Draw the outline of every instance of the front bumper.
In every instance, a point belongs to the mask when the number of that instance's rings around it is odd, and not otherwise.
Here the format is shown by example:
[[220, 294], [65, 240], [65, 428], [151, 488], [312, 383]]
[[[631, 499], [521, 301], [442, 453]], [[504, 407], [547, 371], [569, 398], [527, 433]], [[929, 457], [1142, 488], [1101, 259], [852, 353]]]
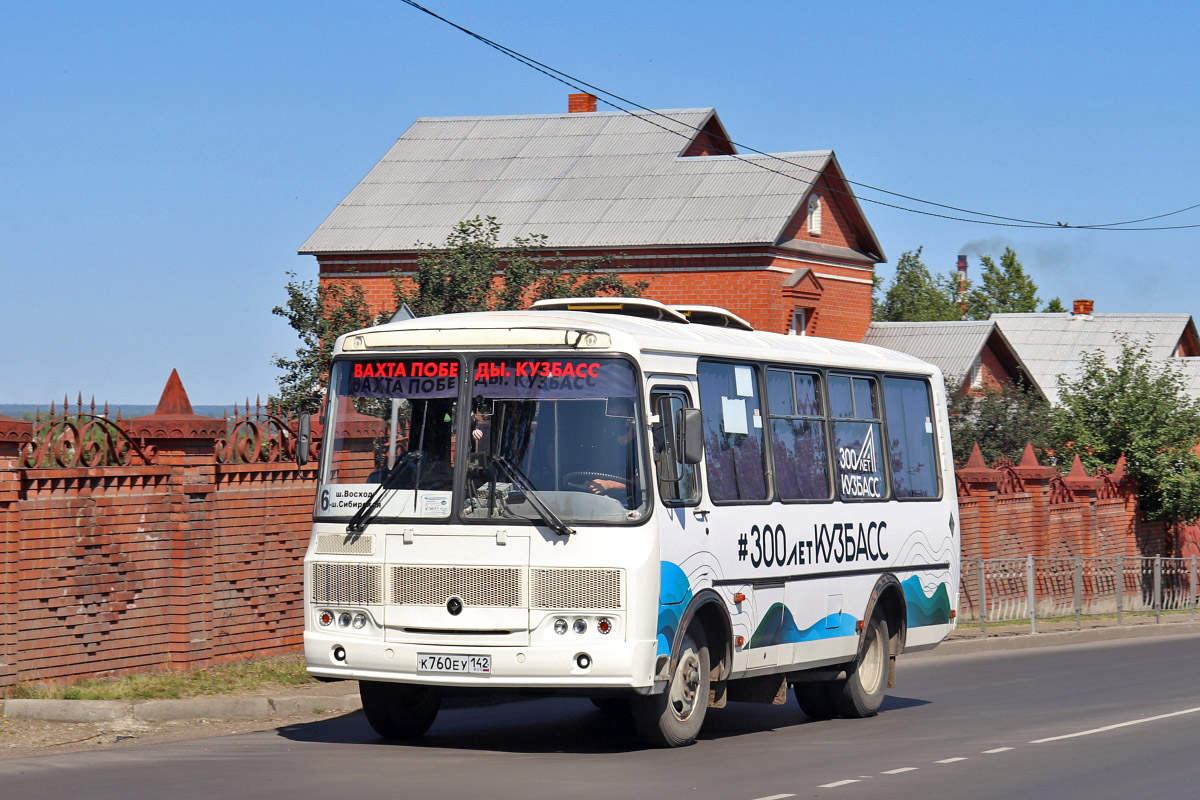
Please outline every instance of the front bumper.
[[[653, 686], [653, 669], [657, 647], [654, 641], [575, 642], [568, 645], [490, 646], [390, 642], [336, 632], [306, 631], [303, 635], [308, 672], [314, 676], [341, 679], [391, 681], [466, 689], [538, 689], [557, 690], [626, 688], [645, 691]], [[417, 672], [417, 654], [491, 655], [491, 673], [485, 675]], [[575, 660], [581, 652], [591, 657], [591, 665], [586, 669], [580, 668]], [[341, 662], [334, 660], [333, 653], [337, 645], [345, 649], [345, 659]]]

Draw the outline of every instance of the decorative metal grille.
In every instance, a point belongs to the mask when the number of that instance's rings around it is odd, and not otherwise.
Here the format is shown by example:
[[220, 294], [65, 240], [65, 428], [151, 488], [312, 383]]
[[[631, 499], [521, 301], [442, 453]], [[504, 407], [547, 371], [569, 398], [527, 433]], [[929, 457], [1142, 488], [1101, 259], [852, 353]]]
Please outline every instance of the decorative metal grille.
[[317, 603], [363, 605], [381, 604], [383, 599], [382, 582], [382, 569], [379, 565], [334, 563], [312, 563], [313, 602]]
[[371, 535], [359, 535], [335, 533], [324, 533], [318, 535], [315, 551], [318, 554], [337, 554], [369, 556], [374, 554], [374, 545], [375, 537]]
[[582, 569], [554, 568], [550, 569], [535, 569], [531, 571], [531, 607], [539, 609], [586, 609], [605, 610], [622, 608], [624, 604], [623, 573], [620, 569]]
[[525, 602], [523, 569], [515, 567], [442, 567], [405, 565], [391, 567], [391, 602], [400, 605], [442, 606], [452, 597], [459, 597], [467, 607], [522, 607]]

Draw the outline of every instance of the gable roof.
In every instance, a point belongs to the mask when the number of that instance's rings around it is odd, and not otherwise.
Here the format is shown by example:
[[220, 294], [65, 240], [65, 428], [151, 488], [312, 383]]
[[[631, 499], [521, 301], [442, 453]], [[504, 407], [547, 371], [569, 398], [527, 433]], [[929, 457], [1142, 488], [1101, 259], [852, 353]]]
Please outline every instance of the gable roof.
[[1187, 359], [1172, 358], [1185, 337], [1196, 338], [1196, 328], [1190, 314], [1150, 313], [1105, 313], [1088, 315], [1065, 313], [1019, 313], [993, 314], [991, 318], [1021, 355], [1033, 380], [1051, 403], [1057, 403], [1058, 393], [1057, 376], [1063, 374], [1071, 378], [1078, 374], [1082, 353], [1100, 350], [1112, 364], [1120, 352], [1119, 334], [1125, 334], [1133, 340], [1146, 342], [1153, 360], [1169, 360], [1183, 370], [1193, 396], [1200, 396], [1200, 370]]
[[882, 322], [871, 322], [862, 343], [907, 353], [934, 364], [940, 368], [944, 375], [966, 379], [980, 358], [985, 347], [991, 346], [1001, 362], [1026, 381], [1033, 382], [1033, 375], [1011, 343], [992, 320], [976, 321]]
[[[699, 137], [725, 131], [713, 109], [663, 110], [656, 115], [604, 112], [519, 116], [423, 118], [414, 123], [299, 249], [302, 254], [410, 251], [442, 243], [454, 224], [478, 216], [495, 216], [502, 226], [501, 240], [533, 233], [546, 234], [550, 246], [562, 248], [609, 248], [618, 246], [777, 244], [786, 224], [798, 213], [816, 179], [832, 165], [837, 181], [842, 179], [832, 150], [776, 154], [683, 156]], [[864, 218], [857, 228], [867, 254], [883, 254]], [[843, 198], [849, 214], [863, 217], [851, 193]]]

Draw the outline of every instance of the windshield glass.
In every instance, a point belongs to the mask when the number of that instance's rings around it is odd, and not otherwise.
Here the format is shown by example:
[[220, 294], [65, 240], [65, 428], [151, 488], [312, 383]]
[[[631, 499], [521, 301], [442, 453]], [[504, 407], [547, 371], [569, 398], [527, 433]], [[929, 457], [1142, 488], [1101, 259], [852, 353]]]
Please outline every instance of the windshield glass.
[[633, 368], [621, 359], [553, 359], [501, 358], [476, 361], [471, 390], [471, 446], [462, 514], [469, 519], [510, 518], [541, 519], [536, 505], [543, 504], [568, 522], [621, 522], [639, 520], [647, 513], [638, 431], [643, 429]]
[[450, 516], [456, 448], [455, 436], [461, 362], [452, 358], [377, 358], [368, 360], [335, 362], [332, 372], [321, 482], [317, 497], [317, 512], [319, 516], [351, 517], [382, 484], [386, 488], [376, 496], [372, 516], [387, 517], [446, 518]]

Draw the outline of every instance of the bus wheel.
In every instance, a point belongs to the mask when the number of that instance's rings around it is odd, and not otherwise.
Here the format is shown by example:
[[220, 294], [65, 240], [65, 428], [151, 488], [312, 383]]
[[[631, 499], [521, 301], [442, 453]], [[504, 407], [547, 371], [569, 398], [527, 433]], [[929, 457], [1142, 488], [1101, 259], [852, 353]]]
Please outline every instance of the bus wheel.
[[427, 687], [386, 682], [360, 681], [359, 686], [363, 710], [371, 727], [382, 737], [388, 739], [408, 739], [420, 737], [427, 731], [434, 721], [440, 708], [441, 696], [437, 690]]
[[886, 692], [889, 658], [889, 632], [887, 622], [880, 613], [876, 612], [866, 627], [861, 654], [847, 671], [848, 675], [840, 691], [833, 694], [837, 714], [849, 718], [863, 718], [875, 716], [882, 704]]
[[834, 694], [841, 690], [841, 682], [811, 681], [794, 683], [792, 687], [794, 696], [803, 713], [812, 720], [824, 720], [829, 719], [837, 715], [837, 710], [835, 706]]
[[707, 709], [710, 689], [710, 656], [703, 630], [697, 623], [689, 627], [682, 640], [680, 654], [666, 690], [660, 694], [635, 697], [631, 703], [634, 724], [641, 739], [651, 745], [661, 747], [677, 747], [692, 743], [698, 735]]

